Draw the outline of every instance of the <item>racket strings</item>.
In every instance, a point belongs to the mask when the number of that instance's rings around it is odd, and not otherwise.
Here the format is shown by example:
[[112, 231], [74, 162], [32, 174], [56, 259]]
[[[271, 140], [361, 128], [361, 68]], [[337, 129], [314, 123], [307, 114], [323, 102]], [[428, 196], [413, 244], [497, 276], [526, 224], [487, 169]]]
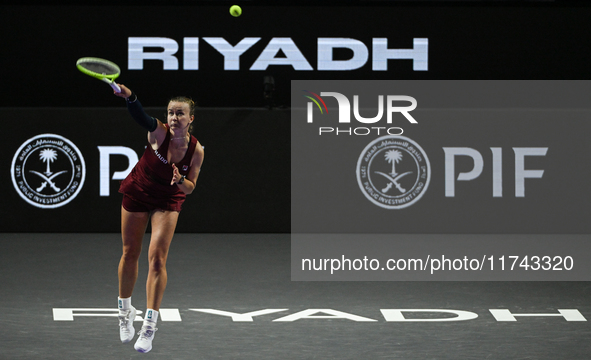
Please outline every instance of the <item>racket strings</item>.
[[87, 70], [92, 72], [104, 75], [114, 75], [118, 73], [119, 73], [119, 69], [113, 67], [103, 63], [99, 63], [85, 62], [86, 63], [81, 63], [80, 66], [81, 66]]

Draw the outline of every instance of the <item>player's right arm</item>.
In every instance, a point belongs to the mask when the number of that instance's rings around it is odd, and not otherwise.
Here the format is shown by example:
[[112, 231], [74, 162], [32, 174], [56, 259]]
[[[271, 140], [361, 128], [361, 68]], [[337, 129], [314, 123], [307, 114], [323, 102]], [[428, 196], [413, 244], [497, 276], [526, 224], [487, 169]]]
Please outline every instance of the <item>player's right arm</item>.
[[157, 149], [164, 140], [166, 135], [167, 129], [165, 125], [157, 119], [146, 114], [141, 104], [137, 98], [137, 95], [123, 84], [118, 84], [122, 91], [119, 93], [114, 92], [115, 95], [126, 99], [127, 109], [134, 120], [148, 131], [148, 140], [152, 147], [152, 148]]

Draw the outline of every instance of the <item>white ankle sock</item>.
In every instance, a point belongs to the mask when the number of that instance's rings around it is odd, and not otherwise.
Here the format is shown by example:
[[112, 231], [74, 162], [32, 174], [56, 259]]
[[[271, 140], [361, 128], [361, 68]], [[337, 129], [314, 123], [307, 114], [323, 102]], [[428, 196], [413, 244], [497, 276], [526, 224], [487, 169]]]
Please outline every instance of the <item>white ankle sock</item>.
[[154, 327], [156, 325], [158, 318], [159, 312], [155, 310], [151, 309], [147, 309], [146, 312], [144, 319], [144, 324], [147, 325]]
[[131, 297], [127, 298], [122, 298], [118, 297], [118, 308], [120, 312], [123, 311], [127, 311], [131, 309]]

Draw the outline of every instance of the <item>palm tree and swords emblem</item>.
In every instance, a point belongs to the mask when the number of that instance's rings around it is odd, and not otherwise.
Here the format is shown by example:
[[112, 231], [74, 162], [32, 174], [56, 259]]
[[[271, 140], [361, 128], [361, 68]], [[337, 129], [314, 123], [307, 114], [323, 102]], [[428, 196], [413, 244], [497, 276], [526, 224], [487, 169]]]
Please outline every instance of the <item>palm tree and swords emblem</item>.
[[30, 172], [40, 177], [43, 181], [40, 186], [35, 191], [40, 192], [48, 185], [57, 193], [61, 191], [61, 189], [57, 187], [53, 180], [59, 175], [67, 172], [66, 170], [53, 173], [50, 168], [50, 164], [54, 162], [57, 158], [57, 152], [53, 149], [47, 148], [40, 151], [39, 156], [40, 156], [40, 160], [46, 163], [46, 170], [44, 174], [40, 172], [31, 170]]
[[390, 150], [385, 153], [385, 159], [388, 163], [392, 164], [392, 172], [389, 174], [383, 172], [375, 171], [375, 173], [383, 176], [389, 181], [385, 188], [381, 189], [382, 193], [387, 193], [391, 189], [393, 185], [402, 193], [404, 193], [407, 191], [399, 184], [398, 180], [407, 175], [412, 173], [412, 171], [405, 172], [399, 175], [396, 171], [396, 164], [402, 160], [403, 154], [398, 150]]

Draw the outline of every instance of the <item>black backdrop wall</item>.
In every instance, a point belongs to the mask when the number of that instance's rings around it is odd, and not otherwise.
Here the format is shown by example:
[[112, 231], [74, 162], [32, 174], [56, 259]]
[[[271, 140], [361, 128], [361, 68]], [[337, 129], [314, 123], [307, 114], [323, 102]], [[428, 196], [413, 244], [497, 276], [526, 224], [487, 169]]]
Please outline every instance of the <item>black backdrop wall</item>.
[[[228, 6], [172, 5], [144, 6], [4, 5], [1, 12], [3, 89], [0, 99], [0, 114], [4, 122], [1, 169], [6, 190], [2, 199], [1, 232], [119, 231], [119, 197], [115, 172], [128, 168], [126, 156], [110, 155], [108, 170], [101, 161], [101, 147], [116, 146], [130, 149], [141, 156], [146, 135], [127, 115], [121, 100], [113, 96], [108, 86], [76, 71], [75, 60], [85, 56], [105, 57], [118, 63], [123, 71], [118, 81], [132, 87], [149, 110], [159, 116], [170, 97], [180, 94], [193, 96], [201, 107], [195, 133], [206, 148], [206, 158], [197, 190], [186, 202], [177, 231], [184, 232], [290, 232], [289, 133], [290, 80], [303, 79], [589, 79], [590, 6], [559, 3], [480, 3], [476, 5], [461, 2], [421, 5], [402, 2], [397, 4], [356, 6], [243, 6], [243, 15], [237, 19], [229, 15]], [[85, 160], [85, 180], [76, 196], [64, 206], [49, 208], [36, 207], [19, 195], [14, 179], [20, 149], [33, 137], [54, 133], [76, 144]], [[387, 49], [413, 49], [415, 39], [428, 39], [428, 70], [413, 70], [413, 60], [387, 60], [387, 70], [375, 70], [375, 39], [387, 39]], [[150, 53], [159, 53], [171, 50], [167, 60], [178, 60], [176, 69], [165, 69], [165, 61], [148, 59]], [[141, 49], [144, 58], [141, 71], [134, 62], [138, 57], [131, 44], [142, 38], [150, 43]], [[323, 56], [347, 70], [321, 70], [319, 63]], [[264, 77], [274, 78], [273, 100], [264, 97]], [[253, 44], [239, 54], [215, 50], [248, 43]], [[101, 175], [107, 174], [109, 195], [101, 195]], [[320, 39], [331, 39], [335, 45], [327, 56]], [[161, 39], [164, 47], [154, 45], [154, 39]]]

